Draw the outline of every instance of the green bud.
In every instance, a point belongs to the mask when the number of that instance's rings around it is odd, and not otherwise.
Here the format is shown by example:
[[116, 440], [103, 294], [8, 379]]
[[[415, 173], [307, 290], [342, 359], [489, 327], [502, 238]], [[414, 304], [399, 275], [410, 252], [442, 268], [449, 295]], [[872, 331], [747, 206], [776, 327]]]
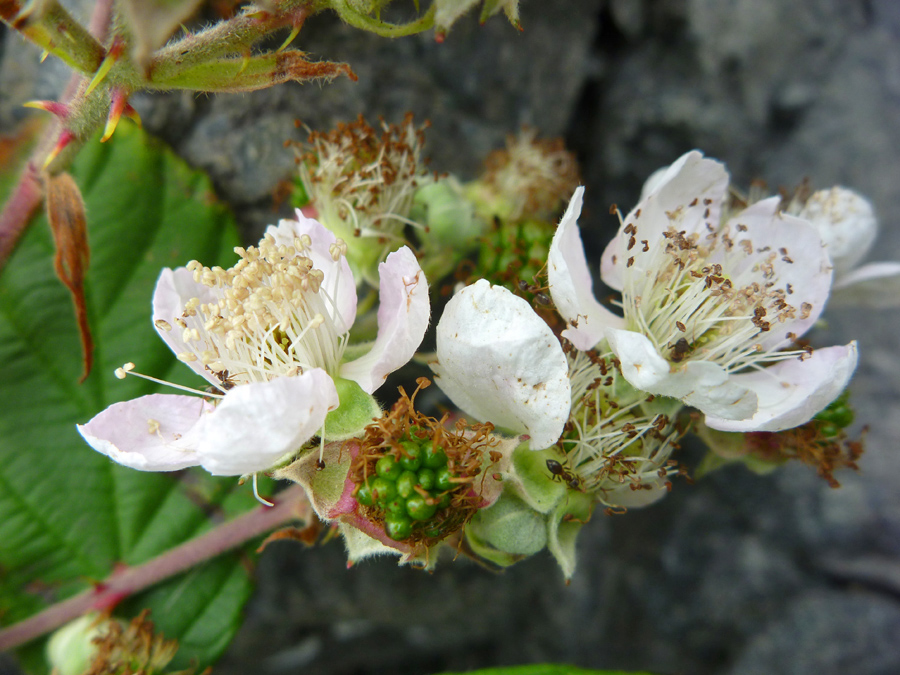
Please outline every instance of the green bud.
[[424, 225], [428, 228], [421, 236], [424, 250], [445, 254], [451, 250], [460, 258], [475, 245], [477, 238], [483, 234], [487, 226], [485, 222], [476, 216], [474, 206], [467, 198], [459, 181], [452, 177], [448, 177], [418, 189], [413, 199], [411, 218]]
[[47, 660], [53, 670], [60, 675], [79, 675], [88, 670], [97, 652], [97, 646], [91, 641], [106, 631], [108, 624], [110, 620], [98, 620], [99, 614], [91, 613], [74, 620], [57, 630], [50, 638], [46, 647], [46, 654]]
[[466, 528], [466, 534], [481, 544], [475, 551], [492, 561], [497, 562], [494, 555], [485, 555], [483, 551], [496, 551], [500, 553], [499, 559], [506, 559], [509, 555], [518, 558], [531, 555], [541, 550], [547, 544], [546, 522], [544, 516], [533, 509], [509, 491], [505, 490], [498, 501], [490, 507], [477, 512]]

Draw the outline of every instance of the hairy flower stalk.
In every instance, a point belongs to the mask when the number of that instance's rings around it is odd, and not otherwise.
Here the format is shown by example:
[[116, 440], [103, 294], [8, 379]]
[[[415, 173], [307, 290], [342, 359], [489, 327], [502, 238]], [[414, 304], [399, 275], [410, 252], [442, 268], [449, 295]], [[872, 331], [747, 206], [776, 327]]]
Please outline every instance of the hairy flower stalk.
[[[208, 268], [195, 261], [184, 268], [163, 271], [154, 294], [153, 317], [157, 331], [178, 358], [211, 384], [211, 393], [201, 397], [156, 394], [113, 405], [78, 430], [92, 447], [120, 463], [142, 470], [165, 471], [200, 465], [216, 475], [240, 475], [264, 471], [297, 453], [314, 435], [326, 440], [343, 440], [360, 432], [381, 411], [371, 395], [391, 372], [409, 361], [423, 337], [429, 318], [428, 286], [412, 252], [407, 247], [393, 253], [379, 266], [381, 305], [378, 312], [378, 336], [365, 355], [346, 363], [342, 358], [356, 313], [357, 298], [354, 280], [345, 257], [346, 245], [317, 222], [298, 213], [298, 219], [270, 227], [257, 247], [235, 249], [240, 259], [231, 269]], [[130, 364], [116, 373], [123, 378], [134, 367]]]
[[577, 190], [551, 244], [548, 271], [551, 297], [569, 326], [563, 333], [580, 350], [588, 350], [604, 340], [619, 360], [624, 378], [638, 390], [677, 399], [704, 412], [708, 426], [733, 431], [776, 431], [803, 424], [842, 392], [853, 372], [857, 359], [855, 343], [815, 351], [790, 347], [820, 316], [831, 288], [831, 264], [818, 232], [807, 221], [779, 212], [779, 198], [765, 199], [723, 220], [723, 213], [728, 177], [722, 165], [692, 151], [649, 181], [643, 200], [623, 221], [619, 233], [604, 252], [600, 271], [606, 283], [622, 293], [622, 318], [597, 303], [577, 229], [583, 190]]
[[411, 112], [400, 125], [389, 125], [381, 121], [379, 130], [369, 126], [361, 115], [355, 122], [340, 124], [329, 133], [311, 132], [304, 150], [298, 158], [302, 185], [320, 221], [348, 243], [347, 258], [360, 282], [376, 285], [378, 264], [387, 254], [403, 245], [406, 241], [403, 231], [406, 225], [417, 225], [409, 216], [417, 188], [433, 181], [420, 157], [427, 125], [415, 126]]

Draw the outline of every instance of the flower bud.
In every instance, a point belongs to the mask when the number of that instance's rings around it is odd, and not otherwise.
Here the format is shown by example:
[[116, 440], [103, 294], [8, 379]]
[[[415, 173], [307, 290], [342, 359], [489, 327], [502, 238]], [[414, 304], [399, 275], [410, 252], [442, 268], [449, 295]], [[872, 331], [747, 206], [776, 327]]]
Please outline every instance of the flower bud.
[[105, 633], [112, 620], [103, 619], [96, 613], [91, 613], [78, 618], [59, 629], [51, 635], [46, 647], [46, 654], [47, 660], [54, 672], [60, 675], [80, 675], [89, 668], [98, 652], [98, 647], [93, 639]]

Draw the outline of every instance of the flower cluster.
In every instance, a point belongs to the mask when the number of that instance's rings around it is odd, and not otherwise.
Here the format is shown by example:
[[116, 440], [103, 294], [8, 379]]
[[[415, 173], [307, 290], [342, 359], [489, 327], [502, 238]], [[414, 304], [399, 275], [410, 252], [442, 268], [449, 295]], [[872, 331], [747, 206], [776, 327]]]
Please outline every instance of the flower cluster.
[[[119, 462], [142, 470], [174, 470], [198, 464], [214, 474], [242, 475], [265, 471], [303, 484], [320, 518], [337, 526], [345, 536], [351, 561], [388, 550], [420, 565], [433, 565], [432, 549], [444, 542], [503, 566], [546, 547], [571, 577], [575, 537], [598, 503], [611, 514], [652, 503], [672, 489], [672, 476], [686, 472], [673, 456], [683, 435], [694, 430], [721, 459], [774, 464], [793, 457], [812, 465], [834, 486], [834, 470], [855, 466], [863, 447], [843, 431], [854, 418], [843, 393], [857, 364], [856, 344], [814, 349], [801, 338], [817, 323], [833, 291], [900, 277], [896, 262], [856, 267], [874, 238], [875, 219], [866, 200], [841, 187], [807, 196], [731, 198], [724, 165], [693, 151], [653, 175], [602, 255], [600, 277], [619, 294], [612, 310], [597, 300], [578, 225], [585, 188], [577, 187], [557, 227], [541, 225], [574, 174], [561, 147], [526, 136], [494, 161], [494, 178], [482, 184], [522, 198], [491, 217], [517, 232], [510, 256], [527, 261], [490, 277], [512, 286], [511, 290], [482, 278], [456, 289], [436, 326], [436, 352], [429, 361], [440, 389], [475, 424], [424, 415], [413, 406], [417, 391], [384, 413], [371, 395], [389, 374], [411, 360], [426, 332], [430, 311], [427, 283], [417, 258], [407, 246], [389, 253], [412, 205], [435, 224], [461, 217], [466, 232], [488, 200], [445, 179], [433, 182], [412, 200], [421, 130], [387, 127], [380, 141], [362, 121], [310, 139], [317, 150], [304, 158], [304, 181], [324, 222], [347, 240], [302, 214], [269, 229], [257, 247], [235, 249], [240, 260], [229, 270], [195, 263], [162, 273], [154, 297], [154, 326], [176, 355], [212, 386], [203, 396], [152, 395], [112, 406], [79, 429], [91, 446]], [[380, 289], [377, 339], [370, 345], [350, 345], [349, 331], [358, 313], [354, 268]], [[559, 175], [548, 175], [548, 158], [562, 163]], [[426, 239], [420, 256], [438, 254]]]

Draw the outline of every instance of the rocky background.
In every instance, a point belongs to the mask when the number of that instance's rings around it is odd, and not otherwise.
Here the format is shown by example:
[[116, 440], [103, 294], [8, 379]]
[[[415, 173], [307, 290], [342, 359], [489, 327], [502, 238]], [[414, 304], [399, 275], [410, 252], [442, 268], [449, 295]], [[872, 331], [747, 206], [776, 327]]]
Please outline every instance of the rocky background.
[[[844, 486], [834, 491], [805, 466], [789, 466], [762, 478], [735, 466], [690, 486], [681, 481], [672, 495], [655, 506], [614, 518], [598, 514], [580, 536], [579, 569], [569, 587], [546, 554], [497, 575], [463, 560], [442, 564], [433, 575], [398, 567], [387, 558], [347, 569], [339, 542], [313, 550], [276, 543], [259, 560], [257, 593], [248, 606], [246, 623], [215, 674], [415, 674], [537, 661], [703, 675], [892, 675], [900, 672], [900, 373], [900, 323], [896, 312], [855, 309], [828, 312], [829, 325], [813, 337], [821, 346], [859, 339], [862, 359], [851, 389], [860, 421], [871, 425], [861, 473], [838, 475]], [[523, 123], [564, 138], [581, 160], [589, 200], [582, 225], [596, 254], [617, 225], [606, 211], [612, 201], [629, 208], [648, 174], [694, 146], [726, 162], [739, 186], [761, 177], [773, 188], [809, 179], [815, 188], [843, 184], [871, 197], [883, 225], [874, 258], [900, 259], [900, 4], [893, 0], [522, 0], [522, 33], [498, 18], [478, 27], [475, 15], [459, 23], [441, 45], [428, 35], [391, 41], [358, 32], [325, 15], [310, 20], [295, 43], [315, 56], [350, 62], [360, 82], [281, 87], [249, 95], [200, 97], [177, 93], [136, 100], [146, 128], [168, 140], [192, 164], [207, 170], [246, 226], [248, 242], [278, 216], [271, 194], [293, 170], [293, 158], [281, 142], [299, 136], [294, 119], [321, 130], [362, 113], [398, 122], [407, 109], [431, 121], [428, 150], [434, 167], [472, 177], [484, 155]], [[10, 33], [0, 33], [0, 131], [26, 116], [21, 101], [53, 97], [67, 77], [64, 68], [49, 61], [38, 69], [38, 52]]]

